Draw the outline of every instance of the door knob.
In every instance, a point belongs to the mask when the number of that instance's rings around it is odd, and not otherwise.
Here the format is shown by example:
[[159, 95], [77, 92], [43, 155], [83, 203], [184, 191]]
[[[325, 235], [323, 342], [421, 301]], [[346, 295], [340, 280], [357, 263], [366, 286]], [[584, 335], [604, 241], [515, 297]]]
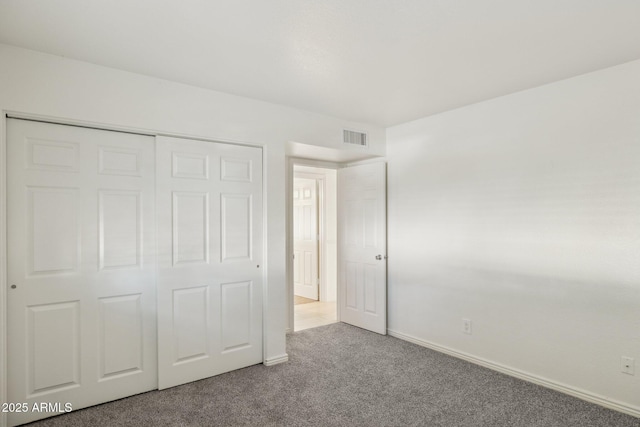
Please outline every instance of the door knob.
[[376, 258], [376, 260], [382, 260], [382, 255], [378, 255], [374, 258]]

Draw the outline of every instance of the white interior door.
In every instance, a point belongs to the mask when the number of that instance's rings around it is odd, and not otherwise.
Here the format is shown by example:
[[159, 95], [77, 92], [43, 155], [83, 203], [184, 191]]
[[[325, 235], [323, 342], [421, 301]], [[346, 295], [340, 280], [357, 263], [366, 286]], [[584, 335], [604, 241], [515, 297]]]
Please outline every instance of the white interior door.
[[[27, 403], [28, 413], [8, 413], [9, 424], [14, 425], [57, 414], [69, 402], [73, 410], [157, 388], [154, 190], [155, 170], [154, 141], [152, 137], [19, 120], [9, 118], [7, 131], [8, 201], [8, 402]], [[33, 406], [42, 402], [59, 403], [42, 412], [33, 411]]]
[[386, 165], [383, 161], [338, 169], [338, 292], [340, 321], [382, 334], [386, 334], [386, 302], [387, 298], [386, 263]]
[[319, 300], [318, 250], [318, 211], [317, 180], [305, 178], [299, 173], [294, 178], [293, 198], [294, 220], [294, 294], [300, 296], [315, 300]]
[[157, 137], [158, 273], [158, 343], [159, 389], [166, 388], [262, 362], [262, 257], [263, 238], [262, 205], [262, 150], [258, 148], [166, 137]]

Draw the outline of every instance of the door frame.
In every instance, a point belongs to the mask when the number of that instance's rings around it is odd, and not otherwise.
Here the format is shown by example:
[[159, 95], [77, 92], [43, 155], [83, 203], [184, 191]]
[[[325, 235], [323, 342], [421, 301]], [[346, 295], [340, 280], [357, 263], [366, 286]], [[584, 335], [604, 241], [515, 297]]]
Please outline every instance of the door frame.
[[[294, 308], [293, 257], [294, 249], [293, 226], [293, 204], [294, 166], [305, 166], [336, 170], [340, 168], [342, 164], [331, 162], [293, 157], [287, 157], [286, 180], [286, 253], [287, 308], [287, 324], [286, 333], [294, 332]], [[325, 234], [326, 226], [326, 215], [325, 211], [326, 203], [326, 179], [323, 177], [317, 177], [318, 185], [318, 225], [320, 238], [318, 250], [319, 258], [318, 267], [320, 280], [319, 291], [319, 300], [322, 301], [326, 295], [326, 274], [324, 274], [327, 259], [326, 252]], [[337, 320], [340, 321], [340, 313], [337, 303]]]
[[[11, 118], [45, 122], [55, 124], [90, 128], [111, 131], [145, 135], [154, 137], [161, 136], [166, 136], [260, 148], [262, 152], [262, 191], [263, 201], [262, 214], [264, 219], [263, 236], [263, 268], [262, 329], [262, 342], [263, 364], [267, 364], [268, 360], [266, 351], [268, 338], [266, 317], [268, 313], [268, 271], [269, 267], [268, 250], [268, 217], [267, 213], [268, 199], [266, 182], [268, 178], [267, 167], [267, 144], [218, 138], [198, 136], [124, 126], [37, 114], [13, 110], [0, 109], [0, 171], [4, 171], [0, 176], [0, 379], [0, 402], [7, 402], [8, 390], [7, 375], [8, 371], [7, 358], [7, 295], [8, 291], [7, 258], [8, 253], [7, 230], [7, 159], [6, 155], [7, 139], [7, 119]], [[7, 413], [0, 413], [0, 427], [7, 425]]]

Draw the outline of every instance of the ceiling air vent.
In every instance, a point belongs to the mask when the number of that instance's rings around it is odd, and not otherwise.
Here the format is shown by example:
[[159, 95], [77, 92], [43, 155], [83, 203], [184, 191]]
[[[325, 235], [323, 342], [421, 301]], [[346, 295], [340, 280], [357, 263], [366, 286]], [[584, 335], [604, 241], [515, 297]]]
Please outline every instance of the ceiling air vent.
[[345, 144], [358, 145], [356, 146], [367, 147], [368, 145], [367, 135], [366, 133], [348, 130], [343, 130], [343, 141]]

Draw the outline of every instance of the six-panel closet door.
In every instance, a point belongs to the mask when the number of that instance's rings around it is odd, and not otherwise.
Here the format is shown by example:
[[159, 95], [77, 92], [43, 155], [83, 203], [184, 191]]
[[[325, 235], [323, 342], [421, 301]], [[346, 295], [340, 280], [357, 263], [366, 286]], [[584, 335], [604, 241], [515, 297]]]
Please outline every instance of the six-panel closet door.
[[257, 148], [168, 137], [157, 137], [158, 272], [158, 329], [159, 389], [166, 388], [262, 362], [263, 358], [262, 347], [262, 152]]
[[[8, 264], [8, 401], [26, 403], [27, 412], [8, 414], [10, 426], [58, 414], [70, 407], [74, 410], [150, 390], [169, 387], [262, 362], [262, 289], [263, 273], [262, 152], [259, 148], [184, 139], [138, 135], [8, 118], [7, 138]], [[43, 412], [33, 412], [33, 405], [47, 404]]]
[[[12, 119], [8, 119], [7, 147], [8, 185], [8, 401], [28, 404], [26, 413], [9, 412], [9, 424], [14, 425], [57, 414], [67, 402], [75, 409], [154, 389], [157, 385], [155, 262], [155, 162], [153, 137]], [[43, 403], [52, 403], [41, 412], [33, 411]]]

